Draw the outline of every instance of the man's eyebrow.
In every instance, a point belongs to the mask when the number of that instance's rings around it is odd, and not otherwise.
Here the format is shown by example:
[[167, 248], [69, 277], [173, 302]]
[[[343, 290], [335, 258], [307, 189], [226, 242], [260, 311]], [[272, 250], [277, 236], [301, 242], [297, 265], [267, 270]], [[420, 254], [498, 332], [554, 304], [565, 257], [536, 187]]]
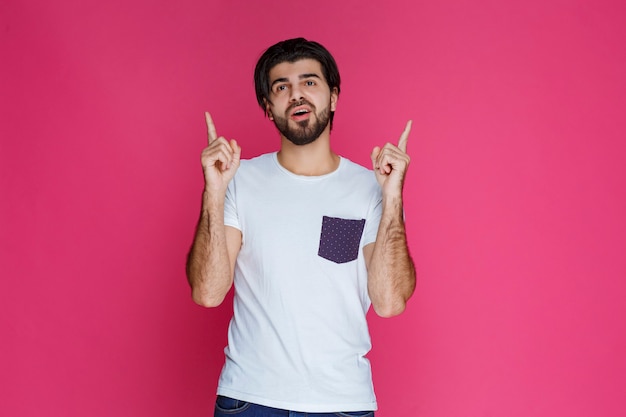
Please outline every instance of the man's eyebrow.
[[303, 74], [299, 75], [299, 79], [314, 78], [316, 78], [321, 79], [321, 78], [318, 74], [314, 73], [305, 73], [307, 74]]
[[272, 82], [270, 87], [272, 87], [276, 84], [278, 83], [287, 82], [288, 80], [289, 79], [282, 77], [284, 78], [279, 78], [275, 80]]
[[[318, 74], [314, 73], [304, 73], [306, 74], [301, 74], [297, 77], [300, 79], [314, 78], [321, 79], [321, 78]], [[275, 84], [290, 81], [285, 77], [281, 77], [283, 78], [278, 78], [272, 82], [270, 88], [274, 86]]]

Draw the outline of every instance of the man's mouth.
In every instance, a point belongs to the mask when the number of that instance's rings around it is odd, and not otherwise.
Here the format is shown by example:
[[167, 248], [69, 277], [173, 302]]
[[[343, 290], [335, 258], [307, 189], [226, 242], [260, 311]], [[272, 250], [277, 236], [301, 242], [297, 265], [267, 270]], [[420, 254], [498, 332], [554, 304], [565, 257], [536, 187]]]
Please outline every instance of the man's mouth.
[[305, 100], [304, 99], [293, 103], [288, 110], [290, 112], [289, 116], [294, 120], [299, 121], [308, 119], [310, 113], [312, 113], [315, 107], [313, 106]]
[[299, 107], [301, 108], [296, 108], [290, 115], [292, 120], [297, 121], [301, 121], [306, 120], [311, 116], [309, 116], [312, 111], [311, 109], [304, 107]]

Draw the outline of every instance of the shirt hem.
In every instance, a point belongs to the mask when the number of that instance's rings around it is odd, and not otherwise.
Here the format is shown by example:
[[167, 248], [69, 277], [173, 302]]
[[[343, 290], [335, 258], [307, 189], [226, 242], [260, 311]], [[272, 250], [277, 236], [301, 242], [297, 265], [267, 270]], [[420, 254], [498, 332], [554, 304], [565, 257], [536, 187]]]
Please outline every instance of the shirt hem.
[[342, 412], [377, 411], [377, 405], [376, 401], [372, 402], [356, 403], [330, 403], [326, 404], [312, 403], [297, 403], [268, 399], [247, 393], [243, 393], [238, 391], [223, 387], [218, 387], [217, 391], [217, 395], [225, 396], [239, 400], [249, 402], [263, 406], [298, 412], [323, 413]]

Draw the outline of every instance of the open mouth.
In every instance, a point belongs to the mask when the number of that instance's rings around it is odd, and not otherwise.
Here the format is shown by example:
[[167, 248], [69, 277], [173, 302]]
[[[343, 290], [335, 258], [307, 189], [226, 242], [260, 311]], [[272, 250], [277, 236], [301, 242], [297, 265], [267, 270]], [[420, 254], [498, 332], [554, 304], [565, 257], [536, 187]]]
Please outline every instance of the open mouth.
[[292, 112], [290, 116], [292, 120], [299, 122], [301, 121], [308, 120], [310, 112], [312, 114], [312, 110], [306, 107], [298, 107]]

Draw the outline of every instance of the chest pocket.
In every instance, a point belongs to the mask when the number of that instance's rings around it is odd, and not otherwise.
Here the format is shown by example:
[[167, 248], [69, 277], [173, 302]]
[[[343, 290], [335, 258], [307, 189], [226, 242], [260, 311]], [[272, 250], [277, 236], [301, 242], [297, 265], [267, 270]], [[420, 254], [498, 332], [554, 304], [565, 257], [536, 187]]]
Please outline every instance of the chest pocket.
[[364, 229], [365, 219], [357, 220], [323, 216], [322, 228], [320, 238], [318, 256], [339, 264], [349, 262], [357, 259], [361, 237]]

